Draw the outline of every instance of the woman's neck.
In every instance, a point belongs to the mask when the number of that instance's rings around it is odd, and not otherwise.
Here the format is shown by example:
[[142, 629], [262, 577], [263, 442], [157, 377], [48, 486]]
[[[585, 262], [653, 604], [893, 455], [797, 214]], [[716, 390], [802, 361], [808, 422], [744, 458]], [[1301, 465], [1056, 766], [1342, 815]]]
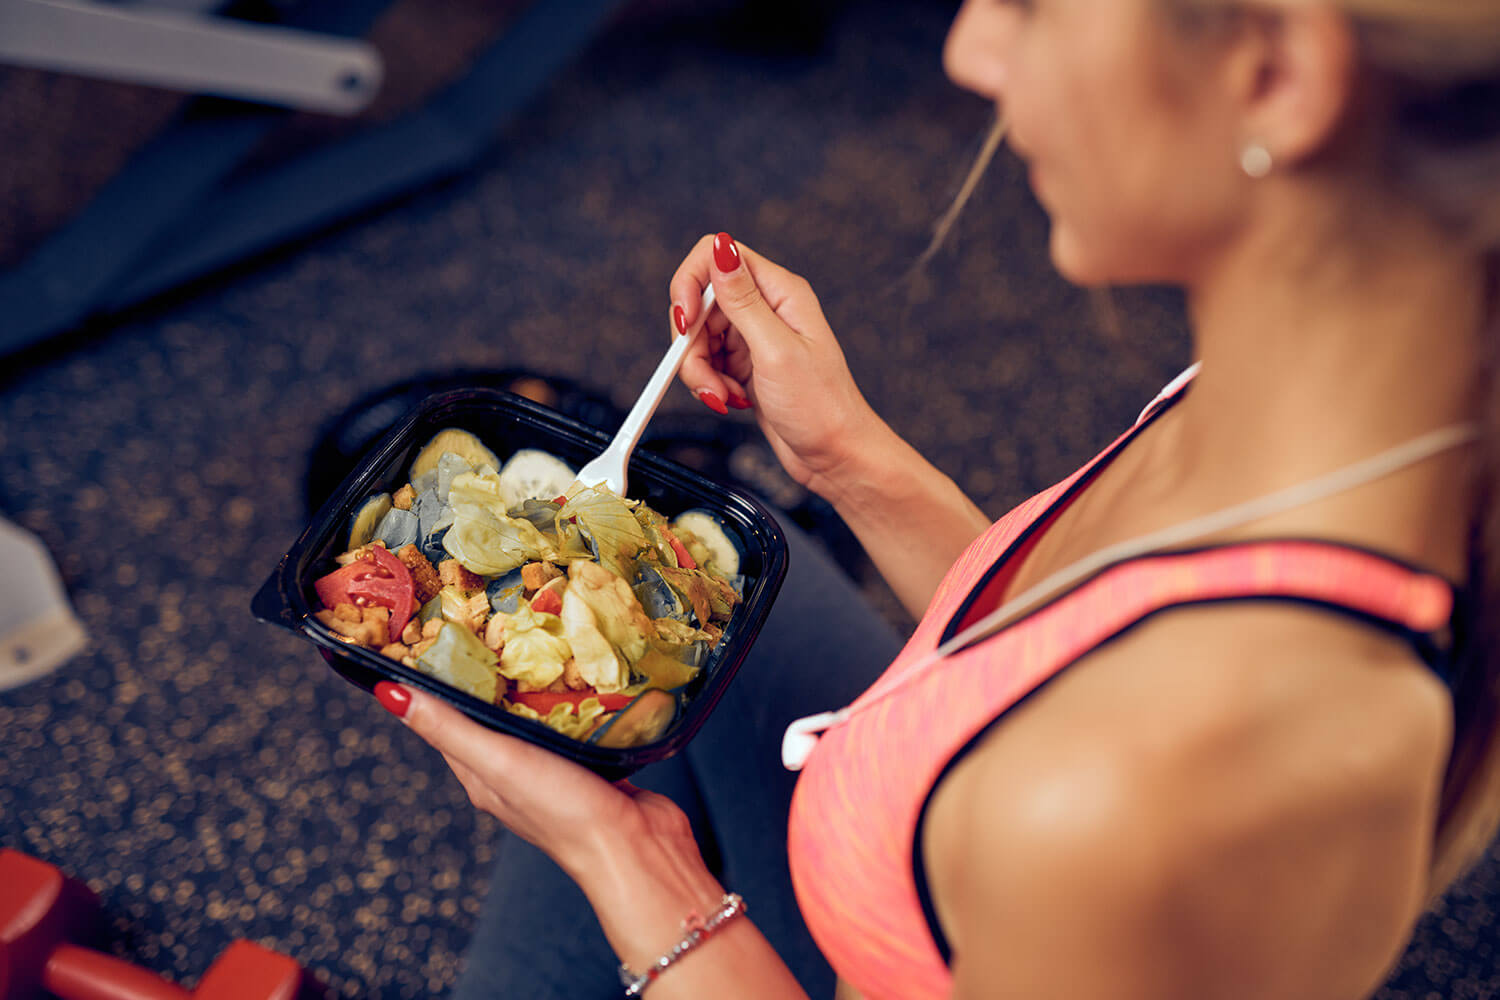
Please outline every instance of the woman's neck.
[[1391, 208], [1395, 202], [1347, 191], [1332, 197], [1287, 197], [1229, 250], [1188, 291], [1196, 354], [1204, 366], [1184, 404], [1174, 445], [1184, 471], [1199, 479], [1217, 474], [1232, 482], [1256, 471], [1293, 482], [1367, 456], [1442, 425], [1474, 419], [1485, 293], [1483, 264], [1418, 214]]

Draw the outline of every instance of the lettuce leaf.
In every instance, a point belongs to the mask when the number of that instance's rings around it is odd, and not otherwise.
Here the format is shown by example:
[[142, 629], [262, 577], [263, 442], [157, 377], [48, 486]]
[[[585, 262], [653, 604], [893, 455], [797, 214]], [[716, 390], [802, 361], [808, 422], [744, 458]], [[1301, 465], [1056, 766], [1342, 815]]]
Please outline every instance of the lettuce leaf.
[[[630, 682], [630, 670], [613, 645], [601, 632], [598, 620], [592, 607], [580, 594], [578, 588], [570, 584], [562, 595], [561, 619], [564, 633], [572, 650], [575, 666], [581, 679], [600, 692], [618, 692]], [[576, 565], [594, 565], [589, 563], [577, 563]]]
[[567, 736], [580, 741], [587, 737], [595, 722], [605, 711], [598, 698], [586, 698], [579, 703], [577, 715], [572, 710], [572, 706], [565, 703], [556, 705], [546, 717], [528, 706], [511, 702], [507, 708], [510, 713], [539, 722]]
[[430, 676], [468, 693], [488, 703], [495, 703], [498, 686], [496, 671], [497, 658], [468, 628], [445, 622], [433, 644], [417, 659], [417, 667]]
[[499, 662], [499, 674], [516, 681], [524, 690], [543, 690], [562, 676], [565, 662], [572, 656], [572, 650], [564, 635], [562, 620], [556, 615], [533, 612], [526, 602], [521, 602], [516, 612], [510, 615], [503, 628], [504, 643]]
[[642, 502], [632, 511], [641, 527], [650, 547], [661, 564], [674, 568], [680, 565], [678, 557], [662, 530], [667, 527], [667, 520]]
[[498, 514], [490, 507], [464, 501], [453, 506], [454, 521], [442, 540], [444, 549], [470, 571], [485, 577], [501, 576], [529, 561], [553, 558], [556, 554], [554, 547], [531, 523]]
[[691, 666], [698, 667], [702, 665], [715, 638], [709, 633], [682, 622], [668, 618], [659, 618], [653, 621], [654, 635], [650, 643], [655, 651]]
[[578, 527], [592, 539], [600, 564], [618, 576], [628, 580], [635, 577], [635, 560], [650, 544], [644, 531], [627, 503], [609, 491], [577, 486], [569, 495], [567, 501], [558, 512], [559, 525], [575, 518]]
[[713, 619], [728, 620], [739, 597], [728, 583], [702, 570], [667, 567], [663, 566], [657, 568], [662, 579], [693, 607], [699, 626], [705, 625]]
[[634, 666], [635, 671], [646, 678], [649, 686], [666, 690], [671, 690], [689, 682], [699, 673], [699, 668], [651, 649]]
[[565, 604], [569, 597], [580, 599], [588, 605], [597, 621], [598, 630], [620, 653], [627, 664], [633, 664], [645, 654], [654, 630], [650, 619], [626, 581], [596, 563], [574, 562], [568, 567], [568, 582], [564, 597]]
[[496, 512], [502, 515], [506, 513], [504, 505], [500, 498], [499, 479], [497, 475], [468, 470], [454, 476], [447, 493], [447, 499], [450, 504], [469, 503], [498, 508]]

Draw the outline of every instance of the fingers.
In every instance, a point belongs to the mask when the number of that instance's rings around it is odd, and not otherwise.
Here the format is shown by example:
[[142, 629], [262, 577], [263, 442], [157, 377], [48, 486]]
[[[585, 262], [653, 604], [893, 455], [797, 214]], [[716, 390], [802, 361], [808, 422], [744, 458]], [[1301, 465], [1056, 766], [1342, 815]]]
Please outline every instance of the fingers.
[[802, 280], [741, 246], [727, 233], [718, 233], [711, 244], [712, 282], [717, 296], [717, 306], [754, 355], [759, 356], [773, 351], [786, 341], [801, 337], [776, 311], [767, 294], [778, 300], [787, 297], [789, 287]]
[[711, 283], [717, 296], [717, 309], [708, 319], [705, 335], [688, 351], [679, 376], [701, 402], [722, 415], [728, 408], [749, 409], [753, 404], [748, 388], [755, 355], [772, 362], [782, 344], [801, 335], [777, 314], [776, 306], [799, 293], [807, 285], [802, 279], [740, 245], [725, 232], [699, 239], [669, 284], [671, 325], [674, 336], [691, 329], [701, 318], [703, 289]]
[[714, 236], [706, 235], [696, 243], [669, 282], [669, 297], [672, 307], [674, 336], [678, 331], [675, 321], [680, 308], [686, 330], [690, 329], [697, 320], [702, 308], [702, 292], [711, 282], [712, 276], [710, 256]]
[[[376, 696], [386, 708], [401, 717], [404, 723], [452, 762], [463, 765], [465, 771], [483, 773], [501, 761], [508, 767], [524, 767], [532, 755], [549, 753], [526, 742], [482, 727], [439, 699], [407, 686], [383, 682], [376, 686]], [[404, 700], [404, 711], [396, 711]]]
[[742, 381], [728, 374], [729, 364], [726, 352], [722, 350], [714, 350], [712, 346], [700, 345], [705, 348], [700, 352], [691, 352], [685, 358], [680, 373], [681, 380], [705, 406], [721, 414], [727, 413], [728, 408], [747, 409], [752, 405]]
[[[704, 405], [722, 415], [727, 413], [727, 400], [733, 395], [737, 402], [744, 399], [743, 388], [737, 383], [731, 386], [723, 370], [722, 347], [729, 323], [721, 312], [715, 311], [704, 326], [704, 331], [690, 348], [679, 371], [679, 378]], [[681, 336], [694, 329], [702, 317], [702, 295], [711, 282], [712, 272], [702, 266], [710, 252], [714, 236], [704, 236], [694, 247], [669, 284], [669, 325], [672, 337]]]

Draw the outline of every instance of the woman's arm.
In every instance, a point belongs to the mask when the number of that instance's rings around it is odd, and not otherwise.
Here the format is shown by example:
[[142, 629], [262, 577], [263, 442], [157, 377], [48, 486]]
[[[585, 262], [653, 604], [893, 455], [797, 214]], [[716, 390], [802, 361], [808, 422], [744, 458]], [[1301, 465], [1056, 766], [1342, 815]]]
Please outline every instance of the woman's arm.
[[899, 598], [915, 617], [923, 612], [941, 578], [958, 554], [990, 523], [948, 477], [925, 460], [876, 415], [855, 384], [842, 351], [808, 282], [722, 234], [702, 238], [675, 273], [670, 286], [673, 329], [690, 329], [699, 316], [703, 288], [713, 284], [719, 309], [709, 317], [705, 333], [684, 361], [680, 378], [705, 402], [753, 407], [758, 423], [781, 463], [795, 480], [830, 501], [853, 530]]
[[907, 611], [919, 619], [945, 573], [968, 545], [990, 526], [990, 520], [963, 492], [951, 478], [940, 471], [874, 414], [850, 460], [834, 474], [825, 478], [824, 495], [856, 536]]
[[[639, 830], [627, 836], [602, 836], [576, 879], [592, 905], [615, 955], [632, 970], [642, 973], [684, 937], [683, 921], [691, 914], [706, 918], [718, 908], [725, 892], [704, 866], [685, 818], [679, 812], [680, 828], [668, 832]], [[649, 1000], [667, 1000], [709, 997], [742, 998], [804, 998], [805, 994], [784, 963], [748, 917], [741, 915], [675, 963], [649, 989]], [[754, 914], [754, 900], [746, 900], [747, 914]], [[637, 796], [652, 794], [636, 790], [630, 793]]]

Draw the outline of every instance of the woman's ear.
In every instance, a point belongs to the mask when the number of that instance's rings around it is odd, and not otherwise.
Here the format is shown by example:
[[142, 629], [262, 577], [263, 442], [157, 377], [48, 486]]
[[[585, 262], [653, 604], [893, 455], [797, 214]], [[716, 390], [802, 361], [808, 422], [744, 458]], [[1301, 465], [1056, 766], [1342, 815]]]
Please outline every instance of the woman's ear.
[[1327, 150], [1349, 117], [1355, 98], [1358, 68], [1354, 28], [1345, 14], [1324, 3], [1288, 5], [1271, 12], [1245, 14], [1244, 33], [1231, 60], [1231, 85], [1242, 110], [1243, 142], [1261, 144], [1279, 166], [1293, 166], [1313, 158]]

